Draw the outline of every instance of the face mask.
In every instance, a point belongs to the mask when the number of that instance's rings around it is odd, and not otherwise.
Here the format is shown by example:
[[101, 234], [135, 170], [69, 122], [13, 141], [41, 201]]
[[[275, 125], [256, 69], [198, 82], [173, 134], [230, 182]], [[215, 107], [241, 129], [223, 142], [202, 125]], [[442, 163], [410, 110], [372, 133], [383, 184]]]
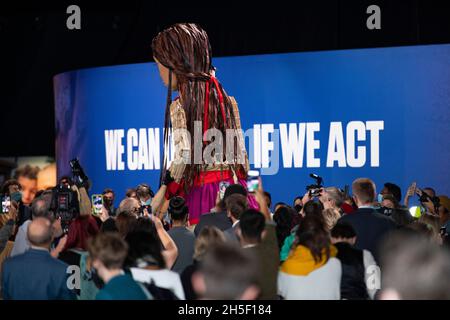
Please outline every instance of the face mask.
[[381, 204], [381, 203], [383, 200], [383, 195], [382, 194], [378, 194], [377, 197], [377, 202]]
[[142, 206], [147, 206], [151, 205], [151, 202], [152, 198], [150, 198], [146, 201], [142, 201], [142, 200], [140, 201]]
[[14, 202], [18, 202], [21, 201], [22, 197], [22, 193], [19, 191], [12, 193], [11, 196], [11, 200], [16, 201]]
[[108, 198], [104, 198], [104, 199], [103, 201], [105, 206], [108, 207], [112, 206], [112, 200]]

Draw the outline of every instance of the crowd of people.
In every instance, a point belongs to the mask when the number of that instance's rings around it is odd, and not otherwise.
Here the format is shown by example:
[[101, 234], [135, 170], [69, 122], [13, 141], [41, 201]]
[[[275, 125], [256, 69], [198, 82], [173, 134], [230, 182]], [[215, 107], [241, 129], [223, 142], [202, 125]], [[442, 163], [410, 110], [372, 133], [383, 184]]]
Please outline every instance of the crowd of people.
[[[19, 179], [7, 180], [2, 187], [2, 193], [11, 197], [10, 209], [0, 215], [0, 261], [1, 295], [4, 300], [31, 299], [134, 300], [254, 299], [274, 300], [279, 299], [450, 299], [450, 253], [449, 249], [450, 201], [446, 196], [437, 196], [433, 188], [418, 189], [413, 183], [403, 199], [400, 188], [392, 183], [385, 183], [378, 195], [374, 182], [367, 178], [356, 179], [348, 192], [332, 186], [321, 188], [316, 195], [309, 191], [289, 204], [280, 202], [272, 204], [271, 194], [264, 190], [261, 179], [257, 191], [249, 194], [242, 184], [229, 185], [223, 194], [218, 193], [215, 207], [203, 214], [196, 225], [189, 225], [189, 210], [185, 200], [178, 196], [166, 200], [164, 183], [155, 195], [146, 183], [127, 190], [118, 207], [114, 207], [116, 192], [111, 189], [104, 189], [102, 211], [95, 214], [85, 185], [72, 182], [68, 176], [58, 181], [73, 192], [76, 206], [75, 216], [69, 221], [54, 210], [54, 190], [45, 190], [23, 193], [24, 187]], [[421, 199], [417, 209], [409, 208], [410, 199], [417, 194]], [[249, 205], [249, 199], [258, 204], [258, 210]]]

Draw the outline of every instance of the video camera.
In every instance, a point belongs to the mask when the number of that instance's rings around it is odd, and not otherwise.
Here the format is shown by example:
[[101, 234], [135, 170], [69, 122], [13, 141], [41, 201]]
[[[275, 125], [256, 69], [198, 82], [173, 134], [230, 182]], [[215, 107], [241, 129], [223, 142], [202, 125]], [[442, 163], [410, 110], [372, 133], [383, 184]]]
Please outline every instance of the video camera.
[[[67, 233], [71, 221], [79, 216], [80, 209], [79, 202], [77, 193], [71, 189], [70, 185], [60, 184], [52, 189], [52, 199], [50, 208], [54, 213], [56, 218], [60, 219], [62, 228], [65, 234]], [[78, 159], [74, 159], [69, 162], [72, 172], [74, 182], [79, 186], [87, 189], [89, 184], [89, 180], [80, 164]]]
[[311, 173], [310, 176], [310, 177], [314, 179], [316, 183], [306, 186], [306, 190], [310, 192], [309, 193], [310, 197], [315, 197], [319, 196], [323, 187], [323, 178], [319, 176], [316, 174]]
[[50, 209], [54, 213], [56, 218], [61, 220], [61, 225], [64, 233], [67, 233], [71, 221], [77, 217], [78, 217], [80, 211], [78, 197], [77, 193], [68, 186], [61, 184], [52, 189], [52, 199]]

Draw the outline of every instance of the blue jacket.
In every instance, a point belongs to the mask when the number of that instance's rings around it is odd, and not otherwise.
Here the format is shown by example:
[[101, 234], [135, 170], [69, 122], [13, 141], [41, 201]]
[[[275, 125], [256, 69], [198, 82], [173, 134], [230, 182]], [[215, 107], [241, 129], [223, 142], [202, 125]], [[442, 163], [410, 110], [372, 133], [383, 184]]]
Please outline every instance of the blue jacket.
[[67, 272], [68, 265], [59, 260], [52, 257], [48, 251], [36, 249], [30, 249], [24, 253], [8, 259], [3, 264], [2, 280], [3, 296], [4, 300], [50, 300], [75, 299], [75, 293], [67, 287], [67, 280], [69, 275]]
[[96, 300], [147, 300], [152, 298], [146, 294], [143, 289], [131, 276], [127, 274], [123, 274], [114, 277], [97, 293]]

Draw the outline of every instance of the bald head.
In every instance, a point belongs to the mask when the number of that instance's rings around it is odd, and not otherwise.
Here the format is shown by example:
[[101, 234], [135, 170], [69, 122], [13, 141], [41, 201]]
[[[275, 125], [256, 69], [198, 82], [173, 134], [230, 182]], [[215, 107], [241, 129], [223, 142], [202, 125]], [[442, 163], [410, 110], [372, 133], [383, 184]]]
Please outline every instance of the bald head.
[[29, 242], [33, 246], [45, 248], [49, 248], [51, 243], [53, 239], [53, 230], [51, 222], [46, 218], [40, 217], [36, 217], [38, 218], [33, 219], [31, 223], [29, 224], [27, 234]]
[[44, 191], [44, 193], [38, 197], [34, 199], [31, 206], [33, 219], [34, 218], [41, 217], [47, 218], [51, 220], [53, 220], [53, 214], [50, 210], [51, 203], [52, 199], [52, 192], [46, 191]]

